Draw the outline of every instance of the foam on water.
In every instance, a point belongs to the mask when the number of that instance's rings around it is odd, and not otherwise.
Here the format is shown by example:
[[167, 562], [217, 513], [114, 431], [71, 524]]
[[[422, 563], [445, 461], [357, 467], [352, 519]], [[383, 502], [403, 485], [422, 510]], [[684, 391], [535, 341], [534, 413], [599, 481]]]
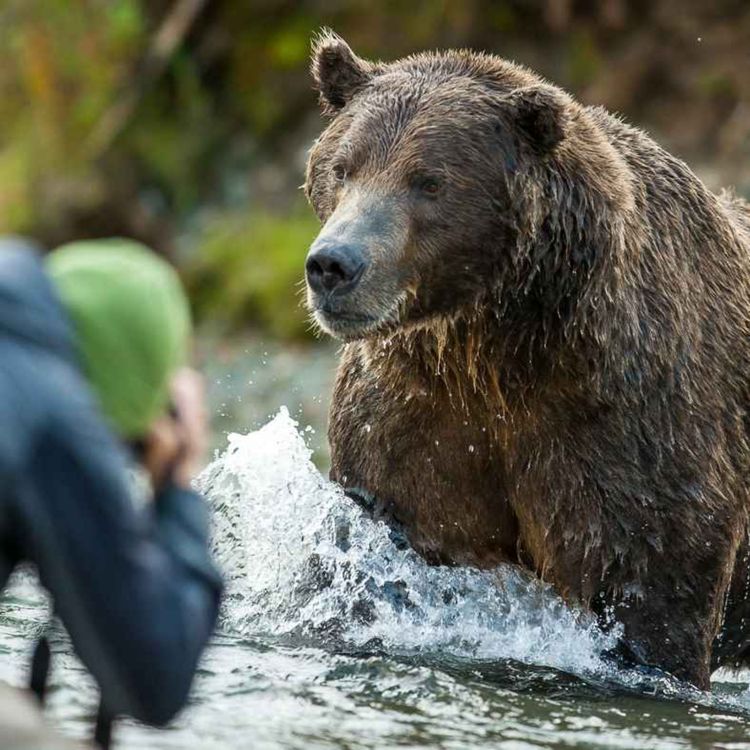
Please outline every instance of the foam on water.
[[584, 675], [607, 671], [600, 652], [615, 645], [615, 634], [604, 635], [588, 617], [567, 607], [551, 588], [508, 565], [493, 571], [429, 566], [412, 551], [394, 544], [386, 526], [369, 518], [338, 487], [321, 476], [310, 459], [311, 453], [285, 408], [258, 432], [230, 436], [228, 449], [204, 473], [198, 483], [211, 500], [215, 518], [214, 551], [228, 578], [228, 594], [223, 623], [225, 630], [247, 636], [262, 633], [328, 635], [358, 648], [374, 643], [393, 654], [433, 654], [485, 660], [516, 660]]

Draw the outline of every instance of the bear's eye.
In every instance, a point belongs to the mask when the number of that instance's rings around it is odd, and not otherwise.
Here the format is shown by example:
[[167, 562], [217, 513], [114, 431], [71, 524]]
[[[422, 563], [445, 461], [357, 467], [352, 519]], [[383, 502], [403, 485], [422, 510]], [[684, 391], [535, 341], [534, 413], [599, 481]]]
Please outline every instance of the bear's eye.
[[418, 187], [421, 193], [427, 197], [434, 198], [439, 194], [441, 187], [439, 180], [437, 178], [429, 177], [423, 177], [418, 182]]
[[348, 175], [348, 172], [345, 166], [341, 164], [337, 164], [333, 166], [332, 171], [334, 178], [339, 182], [345, 181]]

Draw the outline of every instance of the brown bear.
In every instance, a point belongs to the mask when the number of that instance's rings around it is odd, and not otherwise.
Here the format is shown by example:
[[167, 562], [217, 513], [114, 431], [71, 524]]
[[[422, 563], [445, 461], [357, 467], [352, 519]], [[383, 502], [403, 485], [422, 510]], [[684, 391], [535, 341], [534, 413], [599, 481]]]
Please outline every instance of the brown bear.
[[346, 488], [374, 499], [376, 514], [401, 525], [413, 547], [433, 563], [487, 567], [511, 561], [550, 581], [565, 598], [620, 626], [631, 657], [706, 689], [715, 666], [743, 663], [750, 653], [750, 606], [746, 602], [750, 492], [750, 209], [737, 197], [711, 194], [690, 169], [642, 132], [598, 107], [585, 106], [528, 70], [492, 55], [461, 51], [420, 54], [387, 64], [359, 59], [342, 39], [326, 31], [313, 46], [313, 74], [329, 124], [310, 151], [305, 192], [323, 224], [306, 260], [309, 306], [320, 328], [345, 342], [333, 399], [329, 431], [333, 478]]

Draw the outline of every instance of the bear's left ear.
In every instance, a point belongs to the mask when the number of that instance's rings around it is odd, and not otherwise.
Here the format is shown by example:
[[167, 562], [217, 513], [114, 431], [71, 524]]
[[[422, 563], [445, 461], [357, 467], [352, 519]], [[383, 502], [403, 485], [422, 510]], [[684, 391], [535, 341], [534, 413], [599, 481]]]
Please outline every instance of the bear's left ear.
[[334, 114], [345, 106], [357, 92], [367, 84], [374, 74], [375, 66], [355, 55], [347, 43], [332, 31], [326, 29], [321, 32], [313, 42], [311, 69], [315, 85], [320, 94], [321, 104], [325, 112]]
[[508, 96], [514, 121], [531, 147], [540, 154], [546, 154], [552, 151], [565, 137], [570, 115], [569, 104], [564, 94], [550, 86], [536, 85], [513, 90]]

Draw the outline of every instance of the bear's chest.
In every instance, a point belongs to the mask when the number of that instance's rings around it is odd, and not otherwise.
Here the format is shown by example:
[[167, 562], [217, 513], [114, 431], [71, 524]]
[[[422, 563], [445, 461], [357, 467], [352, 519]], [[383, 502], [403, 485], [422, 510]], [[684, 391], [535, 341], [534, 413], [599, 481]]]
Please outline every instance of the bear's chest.
[[440, 563], [494, 566], [499, 562], [516, 559], [517, 522], [509, 504], [502, 458], [486, 424], [448, 399], [437, 399], [425, 389], [397, 382], [387, 387], [367, 387], [360, 377], [339, 378], [334, 397], [329, 432], [332, 454], [332, 478], [348, 489], [365, 491], [376, 498], [376, 513], [396, 521], [405, 531], [411, 544], [429, 560]]

